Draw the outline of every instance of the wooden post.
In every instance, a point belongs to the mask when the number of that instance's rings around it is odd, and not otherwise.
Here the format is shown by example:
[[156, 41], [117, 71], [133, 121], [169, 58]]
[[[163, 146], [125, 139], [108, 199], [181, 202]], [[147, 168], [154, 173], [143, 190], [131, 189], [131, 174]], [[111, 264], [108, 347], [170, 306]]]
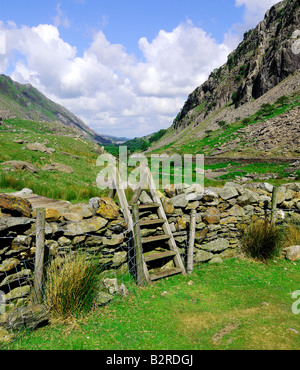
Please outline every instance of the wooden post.
[[276, 217], [277, 201], [277, 191], [278, 189], [275, 185], [273, 188], [272, 197], [271, 214], [271, 223], [274, 224], [276, 223]]
[[191, 214], [190, 229], [190, 233], [188, 249], [187, 254], [187, 273], [190, 274], [192, 273], [193, 269], [193, 253], [195, 240], [195, 236], [196, 216], [196, 210], [192, 210]]
[[137, 280], [137, 286], [141, 286], [145, 285], [145, 281], [146, 281], [144, 273], [143, 264], [143, 258], [142, 253], [143, 253], [142, 249], [141, 236], [139, 220], [139, 212], [138, 205], [133, 203], [132, 208], [133, 224], [133, 228], [135, 247], [135, 256]]
[[38, 304], [41, 302], [42, 292], [43, 273], [44, 257], [45, 230], [45, 208], [40, 208], [36, 210], [36, 243], [35, 262], [35, 266], [34, 289], [34, 303]]

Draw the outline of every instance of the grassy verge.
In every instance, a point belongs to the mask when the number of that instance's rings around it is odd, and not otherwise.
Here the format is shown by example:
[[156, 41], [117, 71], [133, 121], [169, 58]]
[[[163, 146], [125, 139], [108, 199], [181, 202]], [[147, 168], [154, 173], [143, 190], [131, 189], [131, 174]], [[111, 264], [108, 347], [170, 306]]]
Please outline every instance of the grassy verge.
[[299, 315], [294, 315], [291, 308], [295, 300], [292, 299], [291, 293], [300, 289], [300, 264], [281, 260], [273, 261], [268, 264], [259, 263], [246, 260], [228, 260], [218, 265], [203, 265], [194, 271], [192, 275], [186, 277], [178, 276], [156, 282], [153, 286], [137, 289], [134, 285], [126, 284], [131, 293], [127, 299], [117, 299], [105, 307], [96, 309], [91, 315], [73, 325], [55, 324], [20, 336], [6, 349], [61, 349], [138, 350], [201, 350], [224, 349], [239, 350], [243, 349], [254, 350], [296, 350], [300, 348], [299, 334], [300, 330]]

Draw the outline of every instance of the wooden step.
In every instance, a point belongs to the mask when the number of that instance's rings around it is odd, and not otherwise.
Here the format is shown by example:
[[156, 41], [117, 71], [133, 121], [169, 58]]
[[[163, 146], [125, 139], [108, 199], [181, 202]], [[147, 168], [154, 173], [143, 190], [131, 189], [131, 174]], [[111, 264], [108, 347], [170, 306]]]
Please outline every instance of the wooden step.
[[163, 252], [157, 253], [143, 258], [146, 263], [149, 262], [161, 259], [168, 257], [172, 257], [176, 255], [176, 252], [172, 251], [167, 251]]
[[[146, 210], [155, 208], [159, 208], [161, 206], [157, 203], [153, 203], [149, 204], [139, 204], [139, 210]], [[132, 209], [132, 206], [129, 206], [129, 209]]]
[[140, 222], [140, 226], [144, 226], [159, 225], [163, 225], [166, 221], [163, 219], [150, 219], [148, 220], [141, 220]]
[[162, 234], [164, 235], [159, 235], [155, 236], [147, 237], [142, 238], [142, 244], [152, 243], [153, 242], [165, 240], [168, 240], [172, 237], [170, 235]]
[[181, 268], [173, 268], [171, 269], [165, 270], [158, 273], [150, 274], [150, 277], [151, 281], [157, 280], [163, 278], [174, 275], [184, 272], [183, 271]]

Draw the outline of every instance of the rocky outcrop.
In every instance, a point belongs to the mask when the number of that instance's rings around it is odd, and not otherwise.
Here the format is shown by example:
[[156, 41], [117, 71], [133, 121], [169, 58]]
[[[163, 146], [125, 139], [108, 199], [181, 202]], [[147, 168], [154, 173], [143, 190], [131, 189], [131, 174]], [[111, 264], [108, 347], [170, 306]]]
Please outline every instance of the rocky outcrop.
[[263, 95], [286, 78], [299, 70], [300, 66], [299, 56], [293, 52], [293, 45], [295, 41], [292, 36], [295, 30], [300, 29], [300, 10], [298, 0], [285, 0], [273, 6], [266, 14], [264, 19], [256, 28], [245, 33], [244, 38], [236, 50], [231, 53], [226, 64], [212, 72], [208, 80], [191, 94], [175, 120], [173, 125], [175, 129], [182, 129], [194, 121], [200, 122], [213, 113], [229, 104], [233, 104], [237, 107]]

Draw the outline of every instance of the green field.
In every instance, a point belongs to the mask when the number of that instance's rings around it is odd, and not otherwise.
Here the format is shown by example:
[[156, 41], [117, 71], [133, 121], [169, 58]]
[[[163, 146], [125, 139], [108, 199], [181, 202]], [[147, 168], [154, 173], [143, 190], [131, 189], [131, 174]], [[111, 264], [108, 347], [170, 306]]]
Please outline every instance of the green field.
[[54, 322], [50, 325], [32, 332], [20, 333], [11, 344], [7, 345], [4, 349], [50, 350], [203, 350], [300, 350], [300, 315], [292, 312], [292, 306], [300, 310], [300, 303], [293, 299], [292, 293], [300, 289], [300, 262], [295, 263], [278, 259], [265, 264], [246, 260], [237, 260], [231, 259], [215, 265], [202, 265], [195, 269], [192, 275], [174, 277], [156, 282], [153, 286], [138, 289], [131, 280], [125, 283], [131, 294], [126, 298], [119, 298], [104, 307], [96, 308], [90, 315], [78, 320], [72, 320], [68, 323]]

